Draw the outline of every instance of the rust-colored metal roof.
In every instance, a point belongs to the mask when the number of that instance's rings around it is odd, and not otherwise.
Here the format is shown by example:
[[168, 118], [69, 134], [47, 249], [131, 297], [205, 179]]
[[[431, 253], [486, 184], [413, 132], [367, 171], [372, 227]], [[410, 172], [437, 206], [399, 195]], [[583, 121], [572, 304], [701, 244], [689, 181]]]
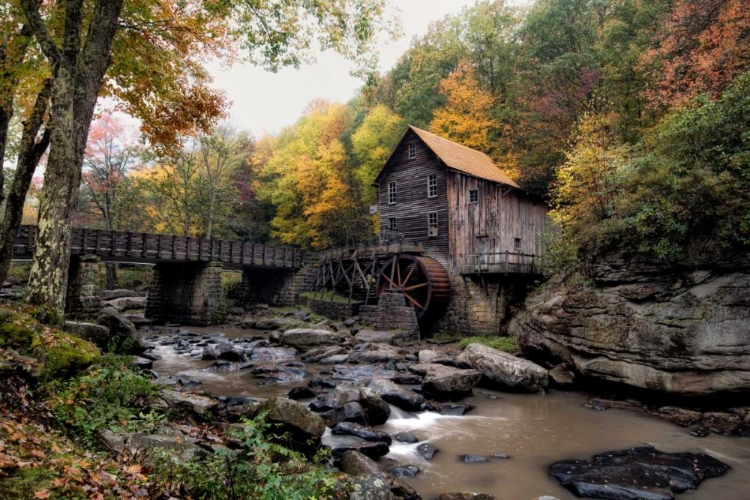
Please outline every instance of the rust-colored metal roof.
[[518, 184], [514, 181], [497, 166], [490, 157], [483, 153], [410, 125], [409, 128], [417, 134], [422, 140], [449, 168], [480, 178], [518, 188]]

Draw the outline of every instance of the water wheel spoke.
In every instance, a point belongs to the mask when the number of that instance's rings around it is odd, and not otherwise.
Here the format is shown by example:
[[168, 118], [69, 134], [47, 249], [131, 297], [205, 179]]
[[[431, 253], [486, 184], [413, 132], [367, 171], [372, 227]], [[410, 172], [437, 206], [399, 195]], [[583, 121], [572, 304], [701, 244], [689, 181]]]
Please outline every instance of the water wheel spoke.
[[405, 284], [408, 283], [408, 282], [414, 271], [417, 267], [416, 265], [411, 265], [410, 268], [409, 272], [406, 277], [406, 278], [403, 283]]
[[383, 278], [388, 281], [391, 285], [392, 288], [399, 288], [387, 275], [383, 274]]
[[407, 293], [404, 293], [404, 296], [416, 307], [420, 308], [421, 310], [425, 310], [425, 307], [420, 304]]
[[409, 291], [424, 287], [429, 285], [428, 281], [423, 283], [421, 283], [407, 287], [406, 286], [403, 290], [405, 291]]
[[406, 283], [401, 281], [401, 267], [397, 262], [393, 264], [396, 266], [397, 272], [397, 277], [399, 288], [403, 286]]

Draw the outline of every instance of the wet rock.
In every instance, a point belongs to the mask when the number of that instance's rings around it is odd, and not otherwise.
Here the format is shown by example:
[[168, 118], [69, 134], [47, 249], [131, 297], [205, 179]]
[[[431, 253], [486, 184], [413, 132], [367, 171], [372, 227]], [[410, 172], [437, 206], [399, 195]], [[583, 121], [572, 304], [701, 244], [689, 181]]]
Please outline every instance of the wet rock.
[[403, 431], [397, 433], [393, 436], [396, 441], [403, 443], [409, 444], [413, 444], [418, 442], [421, 440], [413, 434]]
[[646, 446], [623, 451], [610, 452], [594, 456], [591, 461], [581, 460], [572, 460], [555, 463], [550, 468], [550, 473], [559, 483], [578, 496], [590, 498], [605, 498], [615, 500], [632, 500], [648, 498], [648, 500], [672, 500], [675, 494], [697, 488], [702, 481], [725, 474], [731, 467], [716, 459], [704, 454], [682, 453], [671, 454], [660, 452], [652, 447]]
[[490, 460], [486, 457], [479, 455], [469, 454], [465, 454], [459, 456], [460, 460], [464, 463], [471, 464], [487, 462]]
[[391, 404], [407, 411], [415, 411], [420, 410], [424, 402], [424, 397], [410, 390], [401, 387], [389, 380], [385, 379], [373, 379], [368, 382], [367, 386], [379, 394], [382, 399]]
[[297, 353], [297, 350], [293, 348], [271, 347], [256, 347], [258, 348], [253, 348], [250, 354], [250, 359], [253, 361], [279, 361], [294, 360]]
[[245, 329], [254, 329], [256, 324], [256, 319], [250, 316], [246, 316], [239, 320], [237, 324], [240, 328]]
[[658, 415], [682, 426], [690, 426], [699, 423], [704, 416], [701, 412], [689, 410], [682, 408], [670, 406], [667, 406], [661, 407], [657, 410]]
[[352, 478], [347, 489], [350, 490], [348, 498], [351, 500], [397, 500], [397, 498], [391, 491], [388, 481], [383, 476], [383, 472], [372, 475], [360, 475]]
[[91, 342], [102, 348], [106, 348], [110, 333], [109, 329], [105, 326], [97, 324], [85, 322], [65, 321], [65, 331]]
[[506, 454], [502, 453], [494, 453], [496, 454], [492, 454], [491, 457], [493, 459], [503, 460], [508, 459], [511, 457]]
[[346, 354], [347, 352], [346, 348], [339, 346], [329, 347], [321, 347], [312, 349], [303, 354], [301, 358], [303, 362], [310, 363], [319, 363], [323, 359], [337, 355]]
[[341, 422], [351, 422], [365, 424], [365, 413], [361, 405], [356, 402], [351, 402], [322, 413], [320, 416], [328, 427], [332, 427]]
[[144, 357], [134, 356], [129, 363], [130, 366], [144, 370], [151, 369], [153, 366], [153, 361], [145, 358]]
[[257, 330], [275, 330], [281, 328], [290, 324], [290, 321], [288, 319], [278, 318], [260, 318], [255, 320], [253, 328]]
[[398, 478], [412, 478], [416, 476], [420, 472], [420, 468], [416, 466], [408, 464], [409, 465], [399, 465], [388, 470], [389, 473]]
[[372, 365], [349, 366], [343, 365], [334, 365], [332, 372], [332, 378], [335, 380], [343, 380], [350, 381], [354, 383], [363, 383], [370, 379], [380, 378], [391, 379], [397, 376], [397, 372], [392, 369], [384, 368]]
[[360, 321], [360, 317], [359, 316], [355, 316], [348, 319], [343, 322], [343, 325], [348, 328], [352, 326], [356, 323]]
[[316, 397], [316, 393], [311, 389], [307, 387], [295, 387], [289, 391], [288, 396], [286, 396], [290, 399], [295, 400], [307, 399]]
[[435, 447], [429, 443], [423, 443], [417, 447], [417, 451], [419, 455], [420, 455], [427, 460], [431, 460], [434, 456], [439, 450]]
[[454, 492], [450, 493], [442, 493], [442, 494], [432, 498], [431, 500], [497, 500], [497, 498], [491, 495], [485, 493], [463, 492]]
[[462, 404], [444, 403], [440, 405], [439, 412], [441, 415], [456, 416], [462, 416], [476, 408], [472, 405], [466, 404]]
[[352, 475], [368, 474], [369, 475], [381, 473], [380, 467], [370, 458], [357, 451], [351, 450], [349, 451], [345, 451], [341, 456], [339, 467], [342, 472]]
[[429, 394], [437, 399], [451, 399], [463, 397], [469, 393], [476, 385], [480, 380], [482, 376], [479, 371], [470, 369], [460, 369], [438, 364], [419, 364], [409, 367], [409, 370], [424, 376], [422, 383], [422, 388], [424, 392]]
[[373, 330], [363, 329], [358, 332], [355, 336], [355, 340], [359, 342], [378, 343], [388, 344], [392, 344], [392, 340], [393, 332], [385, 331], [377, 331]]
[[415, 375], [397, 375], [389, 379], [397, 384], [406, 385], [416, 385], [421, 384], [422, 378]]
[[311, 457], [319, 447], [322, 436], [325, 430], [325, 425], [322, 419], [297, 402], [284, 398], [272, 398], [260, 404], [258, 408], [258, 414], [266, 414], [265, 420], [269, 423], [279, 425], [274, 425], [269, 428], [269, 432], [284, 444]]
[[319, 394], [314, 401], [310, 403], [310, 410], [319, 412], [330, 410], [350, 402], [358, 401], [360, 397], [359, 391], [355, 389], [344, 389], [340, 388], [334, 391]]
[[341, 336], [329, 330], [304, 328], [293, 328], [282, 333], [280, 339], [280, 344], [294, 347], [301, 351], [305, 351], [325, 345], [337, 345], [341, 343]]
[[250, 372], [254, 378], [269, 382], [289, 382], [302, 380], [308, 377], [309, 373], [301, 369], [284, 365], [264, 365], [253, 368]]
[[443, 364], [451, 366], [455, 366], [456, 362], [455, 358], [443, 353], [436, 351], [427, 349], [419, 351], [418, 355], [418, 359], [419, 363], [424, 364], [432, 363]]
[[349, 354], [338, 354], [324, 358], [319, 361], [319, 364], [326, 365], [335, 365], [345, 363], [349, 360]]
[[332, 434], [343, 435], [352, 435], [358, 437], [367, 441], [380, 442], [390, 445], [392, 442], [391, 436], [384, 432], [379, 431], [351, 422], [342, 422], [335, 425], [332, 430]]
[[366, 416], [366, 420], [369, 425], [382, 425], [387, 421], [391, 413], [391, 409], [387, 402], [386, 402], [372, 389], [363, 387], [359, 389], [360, 395], [359, 403], [364, 409]]
[[459, 365], [473, 368], [481, 372], [483, 381], [493, 388], [522, 392], [535, 392], [548, 387], [548, 377], [547, 370], [529, 361], [481, 344], [475, 343], [467, 346], [457, 359]]
[[401, 356], [397, 349], [389, 345], [380, 343], [368, 343], [361, 346], [350, 355], [348, 361], [350, 363], [367, 364], [371, 364], [395, 362], [401, 360]]
[[332, 456], [336, 459], [340, 459], [346, 451], [356, 451], [368, 457], [375, 459], [385, 455], [390, 451], [388, 444], [381, 442], [372, 442], [363, 440], [355, 443], [343, 443], [335, 446], [332, 450]]
[[574, 384], [574, 373], [563, 365], [558, 365], [549, 371], [549, 379], [552, 384], [557, 387], [564, 388], [569, 387]]
[[534, 500], [560, 500], [555, 497], [548, 496], [545, 495], [545, 496], [538, 497]]
[[337, 384], [331, 380], [323, 379], [315, 377], [308, 382], [307, 386], [311, 388], [336, 388]]

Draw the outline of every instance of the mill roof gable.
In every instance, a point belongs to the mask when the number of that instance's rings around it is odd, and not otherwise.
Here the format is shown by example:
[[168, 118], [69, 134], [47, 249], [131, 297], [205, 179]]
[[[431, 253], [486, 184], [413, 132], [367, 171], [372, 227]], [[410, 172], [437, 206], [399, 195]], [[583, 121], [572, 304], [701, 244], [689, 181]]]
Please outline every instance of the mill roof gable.
[[[519, 185], [500, 169], [489, 156], [479, 151], [467, 147], [416, 127], [409, 124], [409, 128], [399, 144], [404, 140], [410, 131], [414, 132], [425, 145], [449, 168], [479, 178], [510, 186], [519, 189]], [[376, 184], [392, 159], [393, 152], [375, 179]], [[394, 150], [398, 149], [398, 145]]]

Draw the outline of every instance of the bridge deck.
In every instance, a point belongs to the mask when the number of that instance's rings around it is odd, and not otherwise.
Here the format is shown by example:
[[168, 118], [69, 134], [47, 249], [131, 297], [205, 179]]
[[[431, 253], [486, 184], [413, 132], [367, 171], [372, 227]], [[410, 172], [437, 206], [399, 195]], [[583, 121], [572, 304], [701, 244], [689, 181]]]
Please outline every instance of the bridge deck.
[[[158, 234], [114, 231], [80, 228], [74, 228], [72, 234], [71, 255], [93, 254], [105, 261], [147, 263], [170, 262], [198, 262], [221, 261], [228, 267], [243, 267], [252, 266], [296, 269], [302, 267], [305, 256], [302, 250], [288, 247], [275, 247], [262, 244], [220, 239], [205, 239], [181, 236]], [[18, 232], [14, 248], [14, 259], [30, 259], [33, 255], [37, 226], [23, 225]]]

